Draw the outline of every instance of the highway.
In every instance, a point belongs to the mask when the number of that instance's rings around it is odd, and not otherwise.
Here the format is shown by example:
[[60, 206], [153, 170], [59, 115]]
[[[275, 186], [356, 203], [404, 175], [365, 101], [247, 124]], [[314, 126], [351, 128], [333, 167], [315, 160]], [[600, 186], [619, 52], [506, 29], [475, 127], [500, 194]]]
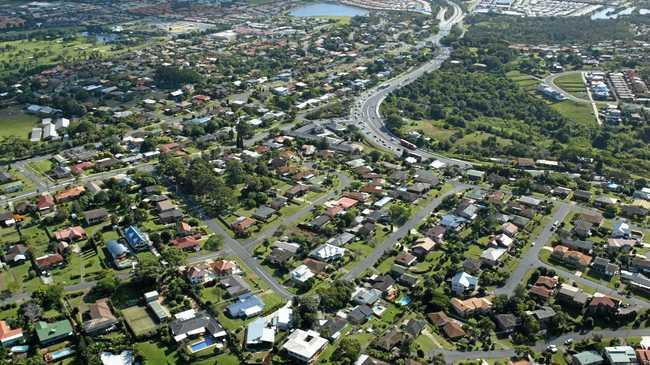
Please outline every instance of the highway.
[[[389, 151], [400, 157], [403, 148], [399, 142], [399, 137], [391, 133], [385, 126], [379, 110], [381, 104], [388, 95], [395, 90], [411, 83], [424, 74], [439, 69], [444, 61], [451, 55], [451, 48], [441, 46], [440, 40], [448, 35], [454, 26], [461, 23], [464, 17], [462, 10], [458, 5], [449, 1], [453, 14], [445, 21], [446, 8], [442, 9], [437, 17], [440, 21], [438, 32], [425, 42], [437, 48], [435, 58], [361, 94], [351, 109], [350, 118], [351, 123], [359, 127], [360, 131], [369, 143], [379, 148]], [[437, 159], [449, 165], [457, 165], [463, 168], [468, 168], [473, 164], [469, 162], [447, 157], [422, 149], [410, 151], [424, 159]]]

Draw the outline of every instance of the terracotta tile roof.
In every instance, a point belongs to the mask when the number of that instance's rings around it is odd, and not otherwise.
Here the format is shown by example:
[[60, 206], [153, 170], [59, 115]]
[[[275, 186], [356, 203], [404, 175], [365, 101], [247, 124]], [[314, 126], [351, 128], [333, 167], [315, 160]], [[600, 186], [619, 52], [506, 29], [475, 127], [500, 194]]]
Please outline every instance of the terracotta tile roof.
[[85, 193], [85, 187], [81, 186], [78, 186], [71, 188], [64, 191], [56, 195], [56, 201], [60, 202], [61, 201], [66, 201], [77, 197], [83, 193], [84, 191]]
[[8, 324], [4, 321], [0, 319], [0, 340], [3, 341], [8, 340], [12, 338], [17, 336], [22, 335], [23, 331], [22, 328], [11, 329]]
[[534, 285], [537, 286], [541, 286], [545, 287], [549, 289], [553, 289], [557, 286], [558, 282], [558, 279], [556, 278], [545, 276], [539, 276]]

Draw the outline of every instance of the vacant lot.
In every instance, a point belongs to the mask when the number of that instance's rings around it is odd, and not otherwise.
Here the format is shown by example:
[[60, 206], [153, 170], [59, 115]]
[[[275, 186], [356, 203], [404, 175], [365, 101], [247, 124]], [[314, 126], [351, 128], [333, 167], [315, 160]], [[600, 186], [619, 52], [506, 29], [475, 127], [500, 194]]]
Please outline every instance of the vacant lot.
[[121, 311], [128, 325], [133, 333], [138, 336], [154, 331], [157, 327], [151, 317], [148, 313], [146, 307], [135, 306], [127, 308]]

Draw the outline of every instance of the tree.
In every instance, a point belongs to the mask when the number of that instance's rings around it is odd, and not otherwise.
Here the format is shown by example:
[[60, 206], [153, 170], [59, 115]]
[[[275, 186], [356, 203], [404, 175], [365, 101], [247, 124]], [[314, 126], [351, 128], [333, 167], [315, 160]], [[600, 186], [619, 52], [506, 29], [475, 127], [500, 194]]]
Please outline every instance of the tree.
[[339, 343], [337, 350], [334, 354], [333, 359], [348, 364], [352, 364], [356, 360], [359, 355], [361, 351], [361, 346], [360, 342], [356, 339], [351, 337], [344, 337]]
[[211, 251], [218, 251], [222, 249], [224, 241], [223, 237], [221, 235], [213, 234], [213, 235], [209, 237], [207, 241], [205, 243], [204, 248]]
[[353, 289], [353, 285], [349, 282], [341, 280], [336, 280], [329, 287], [321, 289], [319, 293], [321, 300], [320, 304], [323, 308], [331, 310], [337, 310], [345, 307], [350, 299]]
[[389, 209], [390, 218], [392, 223], [399, 226], [403, 225], [407, 221], [410, 216], [411, 212], [410, 208], [403, 204], [393, 204]]
[[98, 281], [96, 287], [95, 285], [95, 290], [107, 296], [112, 295], [119, 284], [119, 280], [115, 274], [112, 270], [106, 270], [102, 272], [102, 278]]
[[186, 253], [180, 249], [172, 246], [164, 248], [161, 252], [161, 258], [168, 263], [173, 267], [183, 266], [187, 257]]

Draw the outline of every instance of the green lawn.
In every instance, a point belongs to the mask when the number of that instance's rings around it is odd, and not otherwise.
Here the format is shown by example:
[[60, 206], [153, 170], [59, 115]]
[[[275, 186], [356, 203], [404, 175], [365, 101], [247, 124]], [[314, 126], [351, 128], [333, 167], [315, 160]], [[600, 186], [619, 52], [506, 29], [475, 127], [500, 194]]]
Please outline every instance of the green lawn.
[[14, 136], [24, 139], [28, 139], [31, 129], [37, 125], [39, 119], [35, 116], [26, 113], [18, 108], [12, 107], [0, 110], [0, 138]]
[[142, 342], [135, 345], [136, 349], [141, 353], [144, 358], [144, 363], [145, 365], [149, 364], [154, 365], [167, 364], [171, 365], [180, 363], [180, 359], [178, 355], [177, 350], [163, 347], [161, 344], [151, 342], [150, 340], [146, 342]]
[[594, 127], [596, 126], [596, 120], [593, 114], [593, 110], [590, 104], [582, 103], [578, 103], [570, 100], [566, 100], [561, 102], [552, 104], [551, 107], [561, 114], [565, 117], [587, 126]]
[[556, 78], [554, 82], [556, 85], [568, 93], [575, 96], [579, 98], [588, 98], [588, 95], [586, 91], [586, 87], [583, 81], [581, 74], [577, 73], [573, 73], [562, 75]]
[[51, 170], [54, 166], [53, 162], [50, 160], [41, 160], [39, 161], [31, 162], [27, 165], [37, 172], [44, 175], [46, 173]]

